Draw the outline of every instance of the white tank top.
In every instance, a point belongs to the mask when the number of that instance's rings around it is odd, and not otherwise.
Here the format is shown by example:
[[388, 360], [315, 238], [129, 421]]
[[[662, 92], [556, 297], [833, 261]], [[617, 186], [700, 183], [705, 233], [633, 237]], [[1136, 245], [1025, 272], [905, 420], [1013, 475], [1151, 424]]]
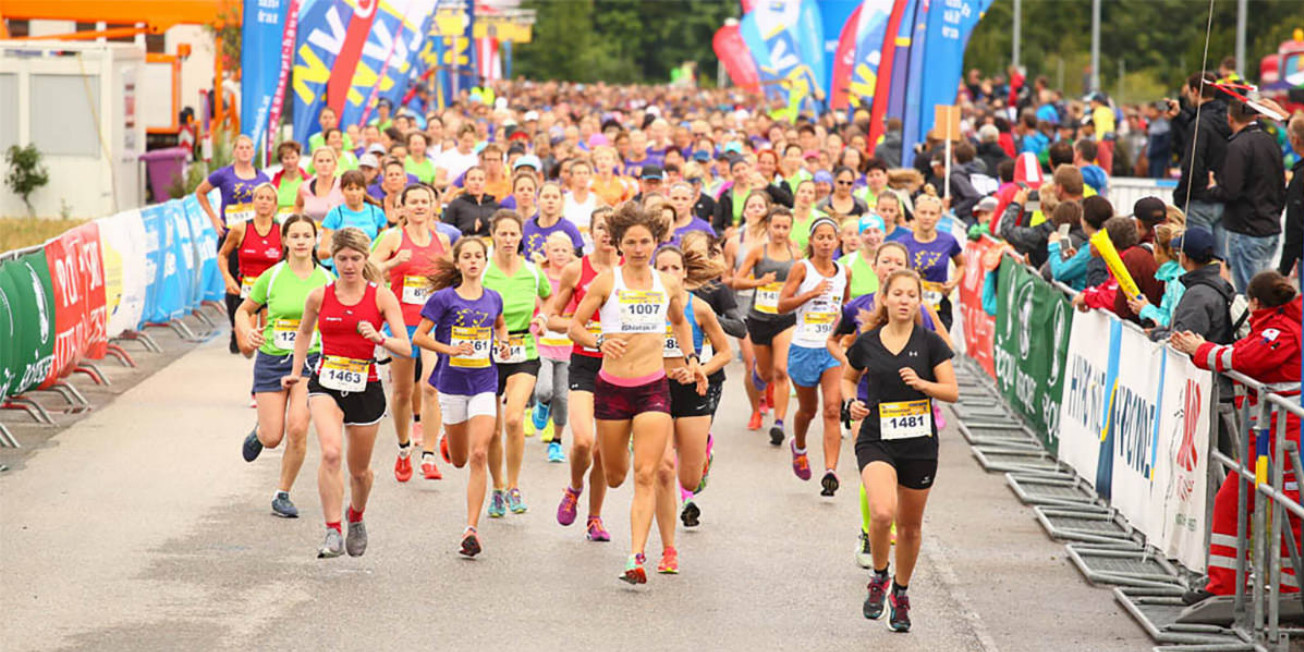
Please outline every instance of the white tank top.
[[803, 258], [800, 262], [805, 268], [805, 275], [796, 293], [800, 295], [811, 291], [822, 281], [828, 280], [829, 286], [824, 293], [799, 306], [796, 311], [796, 329], [791, 345], [807, 348], [824, 348], [828, 337], [837, 325], [847, 282], [844, 267], [834, 260], [835, 274], [831, 277], [824, 277], [810, 260]]
[[623, 268], [619, 266], [612, 268], [613, 278], [613, 288], [600, 310], [601, 327], [604, 334], [625, 333], [653, 333], [664, 334], [668, 317], [669, 297], [658, 272], [652, 270], [652, 288], [648, 290], [636, 290], [628, 288], [623, 281]]

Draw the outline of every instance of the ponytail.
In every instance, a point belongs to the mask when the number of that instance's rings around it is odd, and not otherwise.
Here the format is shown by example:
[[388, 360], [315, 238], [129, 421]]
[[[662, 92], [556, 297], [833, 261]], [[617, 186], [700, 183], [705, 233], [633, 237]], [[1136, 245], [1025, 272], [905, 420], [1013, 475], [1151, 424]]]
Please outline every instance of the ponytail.
[[452, 246], [452, 257], [441, 257], [435, 260], [432, 272], [426, 276], [432, 291], [436, 291], [451, 287], [457, 287], [463, 282], [462, 272], [456, 267], [456, 262], [460, 257], [461, 252], [465, 247], [474, 245], [481, 248], [487, 260], [488, 257], [488, 248], [481, 239], [476, 237], [462, 237]]

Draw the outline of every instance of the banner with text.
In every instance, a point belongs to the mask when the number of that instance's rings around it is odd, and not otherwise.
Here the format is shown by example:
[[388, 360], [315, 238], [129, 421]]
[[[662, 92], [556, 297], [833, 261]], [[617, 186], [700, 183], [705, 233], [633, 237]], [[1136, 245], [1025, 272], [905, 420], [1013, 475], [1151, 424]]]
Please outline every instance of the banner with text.
[[1113, 375], [1117, 375], [1118, 353], [1118, 339], [1116, 333], [1121, 325], [1099, 311], [1075, 312], [1073, 318], [1065, 366], [1067, 376], [1063, 382], [1058, 443], [1058, 458], [1073, 468], [1081, 478], [1098, 491], [1108, 491], [1110, 480], [1109, 476], [1100, 477], [1102, 442]]
[[1212, 421], [1217, 407], [1211, 403], [1213, 388], [1212, 374], [1195, 366], [1187, 356], [1166, 347], [1164, 367], [1165, 380], [1160, 398], [1157, 460], [1151, 494], [1153, 503], [1162, 515], [1156, 522], [1157, 531], [1147, 533], [1153, 544], [1169, 557], [1177, 560], [1193, 572], [1204, 572], [1206, 561], [1208, 524], [1206, 520], [1208, 454]]
[[986, 274], [982, 262], [987, 253], [1000, 248], [1000, 242], [985, 236], [979, 240], [967, 242], [964, 248], [965, 273], [959, 288], [959, 309], [963, 326], [961, 337], [966, 354], [980, 365], [990, 377], [995, 378], [995, 368], [993, 358], [993, 336], [995, 329], [995, 318], [984, 310], [982, 303], [983, 289]]

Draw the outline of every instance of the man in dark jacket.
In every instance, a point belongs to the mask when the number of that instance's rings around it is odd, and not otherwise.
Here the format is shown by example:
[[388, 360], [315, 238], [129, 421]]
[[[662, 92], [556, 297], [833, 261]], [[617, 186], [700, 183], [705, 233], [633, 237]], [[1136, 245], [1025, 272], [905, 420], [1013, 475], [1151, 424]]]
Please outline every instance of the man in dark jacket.
[[891, 168], [900, 167], [902, 158], [902, 123], [900, 118], [888, 118], [886, 125], [886, 131], [881, 142], [877, 146], [874, 151], [874, 157], [884, 162]]
[[456, 197], [445, 207], [442, 221], [457, 228], [463, 235], [474, 236], [489, 236], [489, 224], [494, 212], [500, 207], [493, 196], [483, 193], [483, 171], [476, 167], [467, 177], [466, 191]]
[[[1304, 155], [1293, 165], [1291, 181], [1286, 188], [1285, 240], [1283, 246], [1282, 258], [1277, 270], [1282, 274], [1288, 276], [1299, 260], [1304, 249]], [[1297, 152], [1304, 152], [1304, 115], [1297, 114], [1289, 122], [1287, 132], [1292, 148]]]
[[1284, 166], [1280, 150], [1274, 138], [1266, 132], [1258, 122], [1258, 113], [1244, 102], [1235, 99], [1229, 106], [1227, 118], [1233, 133], [1227, 145], [1224, 162], [1216, 176], [1216, 185], [1209, 189], [1207, 195], [1210, 200], [1224, 203], [1223, 227], [1227, 232], [1227, 261], [1232, 273], [1234, 286], [1243, 293], [1254, 274], [1272, 267], [1272, 259], [1280, 238], [1282, 212], [1285, 205]]
[[976, 149], [976, 160], [983, 162], [985, 168], [982, 172], [992, 177], [998, 176], [998, 168], [1000, 163], [1011, 158], [1001, 147], [999, 143], [1000, 131], [995, 125], [983, 125], [978, 131], [980, 141]]
[[[1220, 171], [1231, 130], [1227, 122], [1227, 105], [1219, 96], [1220, 92], [1212, 85], [1216, 80], [1212, 73], [1193, 74], [1182, 91], [1198, 110], [1198, 125], [1193, 124], [1182, 131], [1184, 141], [1177, 144], [1183, 153], [1180, 167], [1181, 177], [1173, 195], [1173, 204], [1185, 211], [1188, 224], [1205, 228], [1215, 235], [1215, 254], [1223, 258], [1223, 204], [1208, 197], [1209, 175]], [[1170, 109], [1169, 117], [1185, 116], [1180, 109]], [[1193, 136], [1195, 140], [1193, 148], [1190, 140]], [[1194, 118], [1195, 112], [1189, 113]]]

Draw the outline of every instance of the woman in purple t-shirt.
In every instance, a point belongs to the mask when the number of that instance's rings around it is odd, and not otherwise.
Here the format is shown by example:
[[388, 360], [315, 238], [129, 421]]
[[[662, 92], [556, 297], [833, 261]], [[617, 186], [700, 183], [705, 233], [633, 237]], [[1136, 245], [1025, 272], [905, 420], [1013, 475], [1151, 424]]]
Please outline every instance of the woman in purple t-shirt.
[[413, 336], [413, 341], [422, 348], [439, 353], [439, 361], [428, 380], [438, 390], [445, 434], [441, 447], [447, 461], [459, 469], [471, 461], [467, 490], [468, 498], [467, 525], [462, 535], [459, 553], [472, 558], [482, 550], [477, 529], [486, 491], [488, 450], [495, 431], [498, 375], [490, 350], [496, 345], [500, 347], [500, 354], [506, 358], [509, 338], [503, 315], [503, 299], [499, 293], [482, 286], [481, 277], [487, 265], [487, 248], [480, 238], [461, 238], [453, 247], [453, 260], [438, 258], [430, 281], [434, 291], [421, 311], [422, 319]]
[[[952, 322], [952, 308], [949, 296], [964, 276], [964, 262], [961, 245], [950, 233], [936, 231], [941, 217], [942, 203], [936, 196], [922, 195], [915, 202], [915, 224], [913, 233], [900, 239], [909, 252], [909, 265], [921, 275], [924, 294], [922, 298], [924, 304], [934, 309], [948, 332]], [[956, 271], [954, 277], [949, 275], [949, 263], [955, 263]]]
[[537, 253], [542, 258], [547, 238], [554, 232], [561, 232], [567, 235], [575, 246], [577, 256], [583, 252], [584, 246], [581, 231], [569, 220], [563, 218], [564, 201], [560, 185], [555, 182], [545, 182], [539, 190], [538, 203], [538, 213], [532, 218], [526, 219], [523, 229], [523, 247], [527, 259], [534, 261]]

